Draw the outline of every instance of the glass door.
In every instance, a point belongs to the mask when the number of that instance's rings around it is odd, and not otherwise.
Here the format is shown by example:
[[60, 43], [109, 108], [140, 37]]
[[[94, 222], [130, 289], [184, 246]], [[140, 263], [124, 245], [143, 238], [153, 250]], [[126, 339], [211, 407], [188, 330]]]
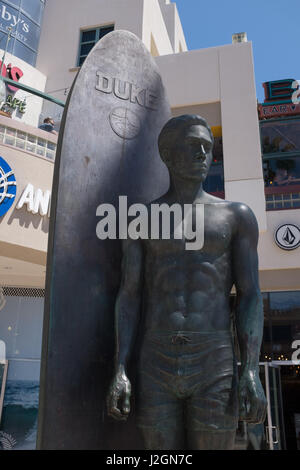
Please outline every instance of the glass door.
[[268, 405], [267, 408], [267, 415], [265, 423], [265, 432], [267, 448], [271, 450], [280, 450], [285, 449], [285, 443], [284, 422], [283, 413], [282, 394], [281, 387], [280, 366], [269, 363], [264, 363], [264, 386]]

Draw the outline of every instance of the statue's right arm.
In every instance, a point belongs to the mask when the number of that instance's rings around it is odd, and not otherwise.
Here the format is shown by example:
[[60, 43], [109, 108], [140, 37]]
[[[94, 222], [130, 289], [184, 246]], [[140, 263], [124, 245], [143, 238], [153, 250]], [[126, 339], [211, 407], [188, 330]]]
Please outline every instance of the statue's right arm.
[[123, 420], [126, 419], [130, 411], [130, 405], [131, 385], [127, 375], [127, 368], [135, 339], [140, 316], [141, 301], [143, 262], [143, 253], [141, 240], [133, 240], [129, 239], [123, 241], [122, 274], [121, 285], [118, 294], [115, 306], [115, 342], [116, 346], [115, 357], [115, 366], [114, 377], [109, 390], [108, 399], [108, 414], [115, 418]]

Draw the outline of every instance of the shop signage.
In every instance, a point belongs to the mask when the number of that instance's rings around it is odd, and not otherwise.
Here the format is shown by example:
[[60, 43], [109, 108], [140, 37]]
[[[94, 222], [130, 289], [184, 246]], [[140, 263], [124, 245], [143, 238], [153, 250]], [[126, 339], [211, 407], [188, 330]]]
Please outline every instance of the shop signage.
[[0, 156], [0, 217], [4, 215], [8, 211], [12, 205], [15, 199], [16, 195], [16, 189], [17, 189], [15, 176], [13, 171], [5, 160]]
[[6, 105], [13, 110], [18, 109], [18, 111], [22, 114], [24, 114], [26, 110], [26, 100], [20, 100], [16, 98], [11, 95], [8, 95], [4, 104], [5, 105]]
[[272, 104], [280, 102], [283, 103], [288, 103], [292, 102], [292, 98], [295, 93], [295, 90], [299, 88], [296, 80], [292, 79], [286, 79], [282, 80], [271, 81], [263, 83], [263, 87], [265, 92], [265, 98], [264, 103]]
[[265, 94], [265, 102], [258, 105], [258, 110], [260, 119], [294, 115], [300, 114], [300, 102], [299, 98], [300, 90], [298, 81], [293, 79], [286, 79], [282, 80], [277, 80], [263, 83], [263, 86]]
[[297, 225], [293, 224], [284, 224], [277, 228], [275, 235], [275, 241], [277, 245], [281, 248], [285, 250], [292, 250], [296, 248], [300, 245], [300, 229]]
[[258, 107], [259, 115], [260, 119], [277, 117], [284, 116], [299, 115], [300, 113], [300, 104], [296, 104], [290, 103], [289, 104], [271, 105], [266, 106], [265, 104], [259, 104]]
[[[0, 28], [2, 44], [2, 48], [4, 47], [9, 28], [11, 28], [11, 36], [10, 45], [16, 56], [28, 63], [34, 65], [37, 53], [38, 46], [41, 28], [41, 23], [46, 0], [2, 0], [0, 3]], [[20, 47], [20, 44], [25, 47]]]
[[[51, 192], [48, 190], [44, 191], [39, 188], [36, 189], [30, 182], [24, 189], [18, 202], [15, 208], [20, 209], [24, 206], [26, 207], [27, 211], [33, 214], [38, 214], [42, 216], [50, 215], [50, 210]], [[17, 188], [15, 175], [13, 171], [6, 161], [0, 156], [0, 217], [4, 215], [11, 207], [16, 197]]]
[[[29, 24], [17, 15], [13, 14], [13, 10], [8, 8], [8, 7], [2, 3], [0, 12], [1, 18], [2, 21], [3, 19], [6, 23], [7, 21], [7, 26], [14, 27], [15, 27], [20, 24], [21, 25], [21, 29], [24, 33], [28, 33], [29, 31]], [[16, 13], [18, 13], [17, 10]]]
[[27, 211], [33, 214], [39, 214], [42, 216], [48, 215], [49, 218], [50, 207], [51, 193], [49, 190], [44, 191], [40, 189], [35, 189], [33, 185], [30, 182], [26, 187], [21, 196], [16, 206], [17, 209], [21, 209], [24, 206], [26, 206]]
[[[2, 65], [2, 61], [0, 59], [0, 69], [2, 67], [2, 76], [18, 82], [20, 79], [24, 74], [22, 70], [18, 67], [14, 66], [13, 68], [11, 63], [6, 66], [5, 64]], [[19, 88], [12, 86], [14, 85], [7, 84], [7, 88], [12, 92], [14, 93], [19, 90], [17, 89]]]
[[[1, 96], [2, 105], [1, 110], [9, 113], [9, 115], [13, 111], [17, 109], [19, 113], [24, 114], [26, 109], [26, 100], [21, 100], [13, 96], [14, 93], [18, 91], [18, 88], [10, 84], [6, 84], [6, 89], [11, 93], [6, 96], [6, 90], [4, 86], [3, 91], [3, 97]], [[11, 63], [6, 66], [0, 59], [0, 69], [2, 66], [2, 76], [7, 77], [15, 81], [19, 81], [22, 76], [24, 75], [22, 70], [18, 67], [12, 67]]]

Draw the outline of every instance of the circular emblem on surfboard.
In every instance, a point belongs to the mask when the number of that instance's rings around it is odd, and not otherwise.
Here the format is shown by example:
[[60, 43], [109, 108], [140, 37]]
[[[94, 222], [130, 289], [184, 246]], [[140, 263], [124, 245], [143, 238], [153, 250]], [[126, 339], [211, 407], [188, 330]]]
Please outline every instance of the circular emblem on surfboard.
[[132, 139], [136, 138], [139, 134], [141, 127], [141, 122], [139, 116], [135, 113], [129, 109], [125, 107], [117, 107], [112, 110], [109, 117], [110, 123], [113, 130], [118, 136], [124, 139]]

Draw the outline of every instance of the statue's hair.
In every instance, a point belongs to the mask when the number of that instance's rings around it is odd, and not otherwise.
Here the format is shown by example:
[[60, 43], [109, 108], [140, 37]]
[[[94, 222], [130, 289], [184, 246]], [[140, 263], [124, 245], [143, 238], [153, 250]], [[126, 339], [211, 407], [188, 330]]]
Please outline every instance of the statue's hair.
[[158, 139], [158, 146], [161, 156], [164, 149], [169, 149], [174, 143], [179, 138], [183, 135], [186, 129], [194, 125], [201, 125], [207, 128], [213, 142], [214, 142], [214, 138], [211, 130], [205, 119], [198, 115], [183, 115], [176, 117], [172, 118], [165, 124], [160, 133]]

